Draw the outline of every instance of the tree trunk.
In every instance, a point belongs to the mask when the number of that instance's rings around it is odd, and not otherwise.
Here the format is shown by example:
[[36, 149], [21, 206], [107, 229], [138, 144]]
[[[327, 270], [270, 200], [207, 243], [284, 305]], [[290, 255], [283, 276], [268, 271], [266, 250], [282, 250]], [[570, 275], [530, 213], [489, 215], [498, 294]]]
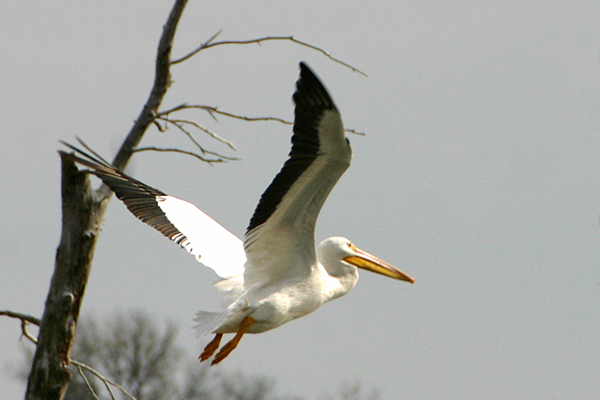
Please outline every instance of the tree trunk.
[[93, 254], [99, 231], [99, 227], [108, 201], [97, 201], [86, 173], [80, 172], [72, 161], [61, 156], [62, 168], [62, 232], [61, 239], [56, 255], [55, 268], [46, 302], [40, 328], [38, 344], [29, 378], [26, 399], [62, 399], [71, 377], [70, 366], [70, 356], [80, 309], [91, 266]]
[[[59, 400], [63, 399], [72, 375], [70, 368], [70, 356], [75, 336], [79, 313], [91, 267], [92, 260], [100, 226], [111, 194], [110, 189], [104, 185], [94, 192], [91, 188], [87, 173], [79, 171], [73, 162], [59, 152], [61, 156], [62, 170], [62, 229], [61, 240], [56, 255], [55, 267], [41, 322], [36, 351], [29, 376], [25, 400]], [[113, 164], [118, 168], [123, 170], [148, 127], [154, 120], [154, 116], [169, 86], [172, 44], [177, 26], [188, 0], [176, 0], [166, 23], [159, 43], [156, 61], [155, 81], [150, 94], [141, 112], [115, 157]]]

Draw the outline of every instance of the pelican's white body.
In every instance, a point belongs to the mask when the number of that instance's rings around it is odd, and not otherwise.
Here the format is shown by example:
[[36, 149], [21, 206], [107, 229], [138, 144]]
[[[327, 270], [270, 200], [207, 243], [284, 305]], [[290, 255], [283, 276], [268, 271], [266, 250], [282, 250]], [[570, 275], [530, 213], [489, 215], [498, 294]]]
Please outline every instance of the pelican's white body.
[[[252, 287], [244, 287], [242, 277], [235, 277], [231, 279], [218, 282], [215, 286], [220, 289], [231, 290], [237, 293], [241, 290], [242, 294], [221, 313], [199, 312], [196, 319], [198, 334], [219, 333], [236, 333], [243, 318], [250, 316], [256, 321], [248, 328], [248, 333], [261, 333], [278, 327], [287, 322], [311, 313], [327, 302], [344, 295], [355, 286], [358, 279], [358, 273], [356, 268], [342, 261], [343, 256], [352, 254], [351, 248], [347, 246], [348, 239], [335, 237], [323, 241], [319, 247], [319, 259], [331, 267], [332, 273], [339, 272], [340, 276], [331, 275], [320, 261], [307, 270], [305, 274], [287, 278], [283, 280], [271, 280], [261, 283], [257, 283]], [[341, 251], [345, 247], [347, 251]]]

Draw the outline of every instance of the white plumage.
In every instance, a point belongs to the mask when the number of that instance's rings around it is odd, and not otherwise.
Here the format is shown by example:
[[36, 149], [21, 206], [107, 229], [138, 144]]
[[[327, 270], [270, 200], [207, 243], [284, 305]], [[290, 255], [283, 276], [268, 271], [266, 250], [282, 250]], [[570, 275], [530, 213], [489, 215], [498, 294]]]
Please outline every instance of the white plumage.
[[413, 278], [381, 260], [355, 247], [348, 239], [338, 237], [328, 238], [315, 247], [315, 225], [320, 210], [329, 193], [351, 162], [352, 154], [338, 110], [323, 85], [307, 66], [301, 62], [301, 72], [293, 98], [296, 105], [291, 152], [282, 169], [263, 194], [251, 220], [243, 242], [192, 204], [159, 191], [121, 172], [88, 148], [93, 155], [66, 144], [85, 158], [71, 155], [74, 160], [88, 167], [113, 190], [135, 216], [158, 230], [192, 254], [202, 263], [211, 268], [223, 279], [214, 285], [226, 293], [224, 300], [225, 309], [219, 313], [199, 312], [196, 318], [199, 334], [214, 333], [215, 337], [206, 347], [200, 358], [203, 362], [212, 356], [218, 348], [223, 334], [236, 333], [235, 337], [214, 357], [213, 364], [220, 362], [235, 348], [245, 333], [261, 333], [313, 312], [323, 304], [345, 294], [354, 287], [358, 279], [357, 267], [413, 283]]

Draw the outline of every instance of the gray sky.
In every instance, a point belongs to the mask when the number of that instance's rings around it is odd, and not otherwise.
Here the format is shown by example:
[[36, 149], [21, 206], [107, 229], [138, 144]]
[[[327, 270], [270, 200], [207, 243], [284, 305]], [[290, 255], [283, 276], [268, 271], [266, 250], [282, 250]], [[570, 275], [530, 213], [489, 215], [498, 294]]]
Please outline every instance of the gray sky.
[[[366, 137], [351, 135], [355, 161], [326, 203], [319, 220], [317, 239], [341, 234], [417, 278], [413, 286], [363, 272], [355, 290], [311, 315], [261, 335], [248, 335], [219, 369], [275, 377], [281, 392], [309, 397], [336, 392], [339, 383], [360, 380], [366, 388], [379, 388], [384, 399], [592, 399], [600, 394], [600, 236], [600, 58], [600, 3], [593, 1], [416, 1], [356, 2], [312, 1], [190, 2], [178, 31], [173, 56], [182, 56], [222, 28], [220, 39], [248, 39], [268, 35], [290, 35], [321, 47], [370, 75], [366, 79], [310, 50], [288, 43], [216, 48], [172, 69], [175, 83], [165, 99], [164, 108], [182, 103], [207, 104], [246, 115], [292, 118], [291, 96], [301, 60], [308, 62], [326, 84], [349, 127], [368, 133]], [[0, 8], [0, 111], [3, 134], [0, 182], [0, 308], [41, 315], [60, 233], [58, 139], [73, 141], [78, 135], [110, 159], [144, 103], [152, 82], [155, 50], [171, 2], [31, 2], [6, 2]], [[196, 340], [190, 328], [195, 311], [217, 309], [219, 294], [210, 288], [215, 276], [159, 234], [135, 220], [118, 201], [110, 203], [81, 314], [107, 314], [117, 309], [147, 309], [161, 322], [167, 317], [183, 325], [181, 340], [196, 355], [210, 338]], [[201, 136], [204, 145], [243, 160], [210, 167], [180, 155], [146, 154], [137, 155], [128, 172], [152, 186], [192, 202], [241, 236], [260, 195], [281, 166], [289, 150], [290, 127], [272, 123], [213, 122], [206, 114], [188, 115], [235, 142], [236, 152]], [[19, 323], [0, 317], [1, 364], [0, 385], [9, 398], [21, 398], [24, 388], [8, 375], [5, 365], [19, 361]], [[145, 145], [186, 146], [185, 140], [172, 129], [166, 133], [148, 132]]]

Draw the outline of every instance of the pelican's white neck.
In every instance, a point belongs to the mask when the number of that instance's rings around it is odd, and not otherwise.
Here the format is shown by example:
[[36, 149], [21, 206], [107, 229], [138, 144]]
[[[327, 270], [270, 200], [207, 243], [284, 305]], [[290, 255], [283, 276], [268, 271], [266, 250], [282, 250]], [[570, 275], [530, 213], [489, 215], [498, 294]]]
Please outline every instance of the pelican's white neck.
[[327, 291], [330, 297], [328, 301], [342, 296], [349, 292], [354, 287], [358, 280], [358, 272], [357, 268], [342, 259], [350, 255], [349, 240], [341, 237], [332, 237], [321, 242], [317, 249], [318, 259], [327, 277]]

